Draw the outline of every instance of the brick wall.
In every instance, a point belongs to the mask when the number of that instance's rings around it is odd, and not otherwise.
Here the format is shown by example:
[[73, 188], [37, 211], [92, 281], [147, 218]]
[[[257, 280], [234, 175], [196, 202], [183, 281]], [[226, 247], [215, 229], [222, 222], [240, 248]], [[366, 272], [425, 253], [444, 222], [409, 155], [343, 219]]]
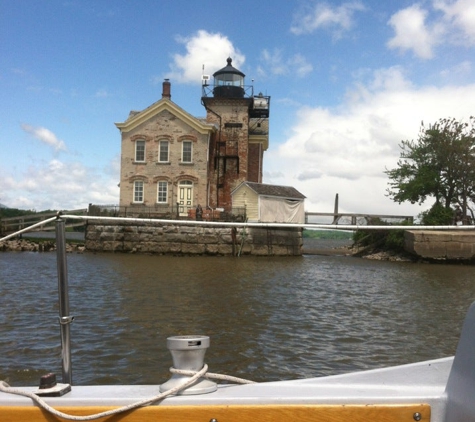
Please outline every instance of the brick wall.
[[[139, 126], [128, 132], [122, 133], [122, 147], [120, 188], [120, 206], [130, 206], [133, 202], [133, 187], [134, 181], [139, 179], [144, 181], [144, 205], [150, 206], [157, 203], [157, 181], [167, 181], [169, 185], [169, 198], [168, 205], [174, 205], [177, 201], [178, 184], [182, 180], [189, 180], [193, 182], [193, 205], [206, 204], [207, 196], [208, 150], [208, 136], [199, 133], [169, 112], [165, 110], [158, 114]], [[193, 160], [191, 164], [181, 162], [182, 143], [185, 139], [193, 142]], [[135, 143], [136, 139], [145, 139], [146, 163], [135, 163]], [[159, 144], [160, 140], [167, 140], [169, 144], [169, 163], [158, 163]]]
[[248, 181], [259, 183], [262, 183], [262, 155], [263, 157], [262, 145], [253, 143], [249, 145], [249, 149], [248, 172]]
[[[217, 144], [211, 151], [210, 161], [212, 166], [209, 176], [212, 193], [210, 197], [210, 203], [212, 207], [223, 207], [228, 210], [232, 205], [231, 191], [242, 182], [248, 180], [249, 139], [248, 135], [249, 113], [248, 115], [249, 99], [209, 98], [207, 102], [207, 121], [218, 125], [221, 129], [221, 133], [217, 135]], [[217, 162], [216, 156], [220, 157]], [[218, 188], [218, 184], [223, 185]]]

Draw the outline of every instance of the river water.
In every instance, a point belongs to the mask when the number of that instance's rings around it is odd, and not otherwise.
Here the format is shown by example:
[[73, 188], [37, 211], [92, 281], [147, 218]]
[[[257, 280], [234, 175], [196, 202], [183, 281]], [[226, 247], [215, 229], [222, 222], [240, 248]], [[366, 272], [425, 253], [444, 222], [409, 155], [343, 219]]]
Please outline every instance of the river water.
[[[475, 266], [421, 264], [398, 262], [382, 262], [342, 256], [305, 255], [300, 257], [183, 257], [124, 254], [85, 254], [68, 254], [71, 315], [76, 317], [71, 327], [73, 376], [73, 384], [159, 384], [167, 380], [171, 358], [166, 346], [166, 338], [171, 335], [202, 334], [211, 336], [211, 346], [205, 360], [213, 371], [260, 381], [270, 381], [327, 375], [444, 357], [454, 354], [463, 319], [470, 303], [475, 299]], [[41, 375], [51, 371], [61, 375], [59, 338], [56, 257], [54, 253], [0, 252], [0, 377], [15, 386], [36, 385]]]

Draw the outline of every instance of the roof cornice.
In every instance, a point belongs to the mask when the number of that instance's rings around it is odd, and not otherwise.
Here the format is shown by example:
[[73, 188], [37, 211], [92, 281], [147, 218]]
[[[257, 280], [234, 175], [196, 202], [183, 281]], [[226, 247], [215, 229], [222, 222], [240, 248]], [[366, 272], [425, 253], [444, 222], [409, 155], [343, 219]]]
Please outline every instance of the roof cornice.
[[268, 135], [262, 135], [253, 134], [249, 135], [249, 143], [259, 143], [263, 145], [263, 149], [265, 152], [268, 148], [269, 144], [269, 140]]
[[201, 134], [206, 134], [217, 130], [214, 124], [205, 123], [190, 114], [167, 98], [163, 98], [140, 112], [131, 117], [124, 122], [115, 123], [116, 127], [122, 132], [128, 132], [145, 122], [154, 116], [165, 110], [171, 113], [181, 120], [188, 124]]

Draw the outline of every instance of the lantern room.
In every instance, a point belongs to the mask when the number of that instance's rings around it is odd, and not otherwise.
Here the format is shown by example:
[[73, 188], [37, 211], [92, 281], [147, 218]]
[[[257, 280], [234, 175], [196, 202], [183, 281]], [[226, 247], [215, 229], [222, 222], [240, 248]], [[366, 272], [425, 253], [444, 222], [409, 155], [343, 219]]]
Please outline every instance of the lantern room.
[[232, 58], [227, 58], [227, 66], [217, 71], [213, 74], [214, 80], [214, 86], [213, 93], [214, 97], [243, 98], [245, 93], [244, 86], [244, 81], [245, 75], [239, 70], [232, 66]]

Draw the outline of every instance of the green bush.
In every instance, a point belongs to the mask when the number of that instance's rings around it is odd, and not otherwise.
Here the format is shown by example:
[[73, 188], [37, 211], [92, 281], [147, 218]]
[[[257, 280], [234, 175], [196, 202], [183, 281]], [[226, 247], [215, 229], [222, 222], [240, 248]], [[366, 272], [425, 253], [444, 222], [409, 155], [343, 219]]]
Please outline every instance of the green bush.
[[394, 231], [389, 231], [385, 240], [385, 247], [390, 250], [395, 251], [403, 251], [405, 242], [404, 239], [404, 230], [392, 230]]
[[439, 204], [434, 204], [430, 210], [423, 212], [419, 215], [422, 225], [448, 225], [453, 224], [453, 210], [449, 208], [445, 208], [445, 207]]
[[0, 218], [7, 218], [16, 217], [34, 214], [37, 211], [31, 210], [24, 210], [9, 208], [0, 208]]
[[[366, 247], [373, 246], [377, 249], [396, 252], [400, 252], [404, 251], [404, 230], [386, 230], [383, 229], [379, 230], [358, 230], [354, 233], [353, 240], [355, 244], [361, 247]], [[375, 225], [390, 225], [387, 223], [379, 220], [372, 223]], [[410, 223], [401, 223], [400, 225], [410, 225]]]
[[352, 239], [353, 232], [346, 231], [330, 230], [315, 230], [303, 229], [303, 238], [321, 239], [328, 240], [326, 239], [348, 240]]
[[379, 244], [384, 243], [384, 239], [385, 239], [387, 235], [387, 231], [377, 230], [357, 230], [353, 236], [353, 240], [356, 245], [365, 247], [366, 246]]

